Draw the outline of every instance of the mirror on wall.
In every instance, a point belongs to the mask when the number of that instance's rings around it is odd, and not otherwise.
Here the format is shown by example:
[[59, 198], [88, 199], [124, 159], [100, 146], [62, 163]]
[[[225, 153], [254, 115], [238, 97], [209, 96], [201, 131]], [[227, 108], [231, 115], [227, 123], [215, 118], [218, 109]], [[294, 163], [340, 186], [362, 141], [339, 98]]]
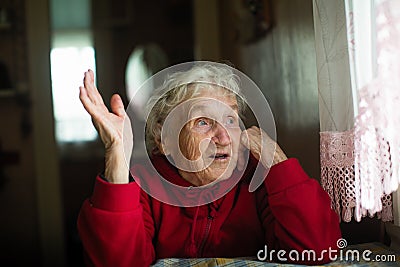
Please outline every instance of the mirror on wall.
[[146, 103], [152, 92], [141, 90], [139, 90], [141, 85], [154, 74], [168, 66], [168, 59], [164, 50], [156, 43], [150, 43], [143, 45], [139, 45], [135, 47], [131, 54], [130, 54], [126, 68], [125, 79], [128, 101], [134, 97], [139, 101], [135, 101], [133, 108], [140, 119], [144, 120], [144, 110]]
[[[145, 116], [146, 104], [152, 92], [149, 90], [144, 90], [141, 87], [148, 80], [152, 76], [163, 69], [169, 66], [168, 56], [161, 46], [155, 43], [148, 43], [143, 45], [139, 45], [135, 47], [130, 55], [126, 66], [125, 77], [126, 94], [129, 102], [134, 98], [135, 100], [129, 105], [134, 111], [133, 113], [135, 117], [134, 120], [144, 126], [146, 120]], [[141, 155], [145, 156], [146, 149], [144, 146], [144, 136], [139, 136], [135, 135], [135, 141], [138, 151], [140, 151]], [[147, 86], [144, 88], [152, 88], [152, 86]]]

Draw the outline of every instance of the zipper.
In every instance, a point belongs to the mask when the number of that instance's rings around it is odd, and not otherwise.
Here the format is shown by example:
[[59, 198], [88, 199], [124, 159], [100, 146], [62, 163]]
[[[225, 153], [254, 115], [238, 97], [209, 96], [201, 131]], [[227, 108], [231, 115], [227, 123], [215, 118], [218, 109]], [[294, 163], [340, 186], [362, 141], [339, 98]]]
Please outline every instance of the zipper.
[[204, 232], [202, 241], [199, 252], [200, 252], [200, 255], [198, 256], [202, 256], [204, 251], [204, 247], [207, 239], [210, 233], [210, 231], [214, 217], [210, 215], [208, 215], [207, 220], [206, 226]]

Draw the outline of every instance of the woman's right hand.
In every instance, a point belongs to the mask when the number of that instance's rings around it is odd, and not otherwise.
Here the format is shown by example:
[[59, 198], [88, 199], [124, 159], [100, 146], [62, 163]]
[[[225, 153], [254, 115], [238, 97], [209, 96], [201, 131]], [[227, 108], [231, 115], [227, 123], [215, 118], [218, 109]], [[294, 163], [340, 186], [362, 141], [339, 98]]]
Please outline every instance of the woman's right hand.
[[[80, 86], [80, 99], [84, 107], [91, 117], [94, 125], [96, 128], [105, 147], [105, 176], [110, 183], [129, 183], [129, 170], [128, 165], [133, 145], [133, 136], [129, 118], [126, 114], [124, 106], [121, 98], [118, 94], [114, 94], [111, 98], [110, 107], [111, 105], [111, 113], [104, 103], [102, 97], [94, 84], [94, 74], [92, 70], [88, 70], [84, 75], [84, 86]], [[130, 125], [123, 125], [127, 123]]]

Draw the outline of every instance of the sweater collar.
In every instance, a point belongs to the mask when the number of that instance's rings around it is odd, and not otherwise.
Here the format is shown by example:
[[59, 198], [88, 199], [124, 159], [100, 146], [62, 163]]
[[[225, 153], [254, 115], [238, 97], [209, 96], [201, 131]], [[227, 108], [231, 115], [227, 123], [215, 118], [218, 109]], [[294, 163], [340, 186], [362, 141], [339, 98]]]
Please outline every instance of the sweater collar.
[[172, 183], [179, 186], [186, 187], [188, 187], [195, 186], [189, 182], [182, 177], [179, 173], [178, 169], [170, 163], [168, 159], [163, 155], [156, 155], [154, 154], [151, 159], [153, 165], [157, 171], [157, 172], [163, 176], [163, 178]]

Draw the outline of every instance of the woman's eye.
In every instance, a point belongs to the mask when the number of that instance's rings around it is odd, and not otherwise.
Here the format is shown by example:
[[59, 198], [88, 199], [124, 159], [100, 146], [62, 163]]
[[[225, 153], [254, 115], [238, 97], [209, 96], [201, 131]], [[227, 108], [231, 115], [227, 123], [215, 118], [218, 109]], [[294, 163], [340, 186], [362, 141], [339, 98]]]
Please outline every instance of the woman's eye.
[[226, 121], [226, 125], [233, 125], [237, 122], [236, 121], [234, 118], [230, 117], [228, 117]]
[[201, 126], [206, 126], [209, 124], [203, 119], [201, 119], [197, 121], [197, 126], [203, 127]]

